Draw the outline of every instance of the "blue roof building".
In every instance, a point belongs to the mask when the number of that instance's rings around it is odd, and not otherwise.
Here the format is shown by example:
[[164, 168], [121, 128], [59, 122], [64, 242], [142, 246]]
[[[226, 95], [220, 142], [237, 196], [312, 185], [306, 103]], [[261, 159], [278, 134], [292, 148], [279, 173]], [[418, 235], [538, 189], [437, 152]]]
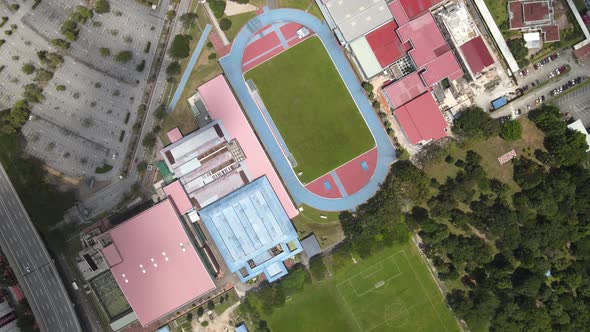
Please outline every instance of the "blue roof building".
[[265, 175], [200, 210], [199, 214], [205, 226], [219, 250], [226, 264], [231, 272], [236, 272], [241, 281], [245, 282], [264, 272], [267, 281], [272, 282], [289, 273], [283, 262], [302, 251], [302, 247], [298, 239], [297, 233]]

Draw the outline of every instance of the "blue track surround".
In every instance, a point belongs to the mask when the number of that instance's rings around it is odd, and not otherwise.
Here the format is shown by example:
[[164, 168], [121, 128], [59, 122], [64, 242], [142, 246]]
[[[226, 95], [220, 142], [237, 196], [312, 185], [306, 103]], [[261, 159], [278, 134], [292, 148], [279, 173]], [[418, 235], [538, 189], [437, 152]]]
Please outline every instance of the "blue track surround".
[[[365, 202], [374, 195], [388, 174], [390, 165], [396, 160], [395, 150], [364, 92], [356, 75], [329, 27], [326, 23], [303, 11], [292, 9], [277, 9], [267, 11], [254, 18], [243, 27], [234, 40], [230, 53], [219, 60], [227, 78], [244, 108], [255, 129], [297, 205], [306, 204], [317, 209], [327, 211], [336, 211], [351, 210]], [[273, 23], [285, 23], [288, 22], [298, 23], [313, 31], [320, 38], [358, 108], [371, 131], [376, 143], [378, 154], [378, 159], [375, 171], [368, 184], [357, 192], [338, 199], [332, 199], [318, 196], [307, 189], [300, 181], [286, 158], [251, 94], [245, 82], [242, 67], [242, 61], [244, 52], [251, 39], [259, 29]]]
[[206, 41], [212, 28], [211, 24], [207, 24], [205, 27], [196, 47], [184, 72], [180, 82], [170, 103], [168, 108], [168, 112], [172, 112], [178, 102], [195, 64], [198, 58], [202, 51]]

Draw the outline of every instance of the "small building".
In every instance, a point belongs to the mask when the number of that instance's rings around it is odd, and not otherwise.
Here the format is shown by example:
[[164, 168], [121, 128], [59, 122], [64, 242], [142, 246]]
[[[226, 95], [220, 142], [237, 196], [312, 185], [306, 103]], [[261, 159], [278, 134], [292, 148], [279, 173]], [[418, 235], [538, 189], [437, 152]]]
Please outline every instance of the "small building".
[[302, 247], [298, 239], [297, 233], [274, 191], [267, 177], [263, 176], [199, 211], [200, 216], [204, 225], [217, 247], [230, 271], [235, 272], [243, 283], [263, 273], [268, 281], [272, 282], [289, 273], [283, 262], [302, 251]]
[[582, 120], [579, 119], [574, 122], [568, 125], [568, 128], [572, 130], [576, 130], [582, 133], [586, 136], [586, 140], [588, 147], [587, 152], [590, 151], [590, 136], [583, 123]]
[[20, 330], [17, 324], [17, 318], [16, 314], [14, 310], [8, 301], [4, 297], [0, 297], [0, 332], [19, 332]]
[[207, 294], [215, 289], [215, 285], [204, 264], [194, 247], [171, 200], [167, 199], [108, 231], [103, 239], [112, 242], [101, 250], [118, 285], [125, 296], [142, 326], [147, 326], [156, 321]]
[[312, 234], [307, 237], [301, 241], [301, 242], [305, 255], [310, 259], [316, 255], [320, 254], [321, 252], [321, 248], [319, 243], [315, 235], [316, 234]]
[[523, 33], [523, 38], [525, 42], [525, 46], [529, 49], [538, 49], [542, 47], [540, 33], [538, 32], [531, 32], [527, 33]]

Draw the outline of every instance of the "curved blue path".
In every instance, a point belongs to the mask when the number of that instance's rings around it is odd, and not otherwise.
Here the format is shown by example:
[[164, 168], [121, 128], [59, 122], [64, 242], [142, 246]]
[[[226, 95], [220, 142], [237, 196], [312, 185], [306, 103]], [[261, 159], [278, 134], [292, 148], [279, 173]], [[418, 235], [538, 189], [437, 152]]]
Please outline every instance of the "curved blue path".
[[198, 58], [202, 51], [209, 34], [211, 31], [212, 27], [209, 23], [205, 27], [187, 66], [183, 74], [178, 86], [168, 107], [168, 112], [171, 112], [175, 109], [176, 105], [180, 98], [182, 92], [198, 59]]
[[[277, 9], [264, 12], [247, 23], [238, 34], [234, 40], [231, 51], [228, 55], [220, 59], [220, 64], [260, 138], [297, 205], [302, 203], [324, 211], [336, 211], [351, 210], [365, 202], [374, 195], [389, 172], [390, 164], [395, 161], [395, 150], [391, 143], [387, 134], [362, 89], [355, 73], [351, 67], [339, 44], [326, 23], [305, 12], [293, 9]], [[320, 38], [342, 78], [358, 108], [371, 131], [376, 142], [378, 153], [378, 159], [375, 171], [368, 184], [359, 191], [355, 193], [339, 199], [332, 199], [321, 197], [306, 189], [297, 177], [283, 153], [249, 91], [243, 76], [242, 65], [242, 60], [245, 49], [251, 38], [261, 27], [277, 22], [295, 22], [307, 27], [314, 32]]]

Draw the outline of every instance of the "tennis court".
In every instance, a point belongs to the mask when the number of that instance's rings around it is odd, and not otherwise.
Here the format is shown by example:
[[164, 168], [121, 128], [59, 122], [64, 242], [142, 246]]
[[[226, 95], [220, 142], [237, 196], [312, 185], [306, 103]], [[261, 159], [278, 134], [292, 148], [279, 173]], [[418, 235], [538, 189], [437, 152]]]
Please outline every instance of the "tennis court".
[[109, 271], [98, 276], [90, 281], [91, 286], [101, 305], [108, 314], [110, 319], [112, 319], [126, 312], [131, 308], [113, 276], [111, 272]]

